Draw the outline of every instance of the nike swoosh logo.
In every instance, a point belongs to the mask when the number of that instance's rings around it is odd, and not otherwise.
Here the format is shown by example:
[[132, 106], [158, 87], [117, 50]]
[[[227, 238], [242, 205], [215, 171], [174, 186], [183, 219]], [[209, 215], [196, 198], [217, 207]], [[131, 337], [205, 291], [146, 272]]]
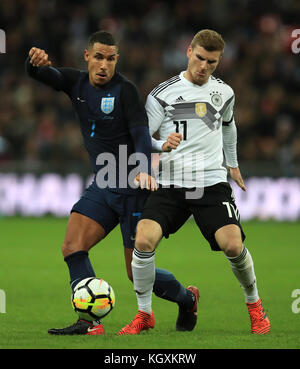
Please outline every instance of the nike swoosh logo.
[[77, 100], [83, 103], [87, 101], [83, 99], [80, 99], [78, 96], [77, 99]]
[[87, 331], [90, 332], [97, 331], [98, 329], [99, 328], [94, 328], [88, 327]]

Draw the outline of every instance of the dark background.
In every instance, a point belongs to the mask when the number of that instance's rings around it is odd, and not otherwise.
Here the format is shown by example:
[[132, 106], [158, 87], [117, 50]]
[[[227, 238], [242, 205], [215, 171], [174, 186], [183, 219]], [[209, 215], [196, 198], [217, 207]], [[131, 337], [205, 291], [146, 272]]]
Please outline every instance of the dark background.
[[47, 51], [54, 66], [67, 66], [86, 69], [83, 53], [89, 35], [102, 28], [113, 33], [120, 43], [120, 55], [118, 70], [137, 84], [144, 99], [154, 86], [186, 68], [187, 60], [185, 52], [194, 34], [201, 29], [210, 28], [220, 32], [227, 43], [222, 61], [214, 75], [222, 79], [234, 89], [236, 95], [235, 118], [238, 128], [238, 154], [240, 165], [245, 175], [293, 176], [300, 176], [300, 55], [292, 52], [292, 30], [300, 27], [300, 2], [295, 0], [276, 1], [236, 0], [179, 0], [167, 1], [151, 0], [100, 0], [71, 1], [41, 0], [0, 0], [0, 28], [6, 32], [6, 54], [0, 54], [0, 171], [44, 171], [53, 170], [59, 172], [77, 171], [82, 172], [91, 170], [76, 120], [68, 98], [62, 93], [58, 93], [28, 78], [24, 71], [24, 62], [31, 46], [42, 47]]

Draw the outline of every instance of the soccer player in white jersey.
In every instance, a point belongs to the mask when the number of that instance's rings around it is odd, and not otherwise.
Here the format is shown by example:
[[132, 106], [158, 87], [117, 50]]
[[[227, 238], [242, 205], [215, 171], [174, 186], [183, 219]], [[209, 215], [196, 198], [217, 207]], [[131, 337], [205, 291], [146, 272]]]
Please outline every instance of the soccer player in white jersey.
[[[251, 331], [255, 334], [267, 334], [270, 330], [270, 322], [264, 311], [258, 292], [253, 262], [250, 252], [243, 244], [245, 237], [231, 187], [227, 181], [227, 173], [246, 192], [245, 186], [238, 165], [236, 149], [237, 135], [233, 112], [234, 102], [234, 93], [231, 87], [219, 79], [212, 76], [221, 58], [225, 44], [223, 39], [217, 32], [210, 30], [202, 30], [195, 35], [187, 51], [188, 63], [187, 70], [159, 85], [149, 94], [146, 105], [151, 136], [157, 131], [161, 137], [159, 141], [153, 139], [153, 146], [161, 153], [161, 169], [159, 177], [160, 188], [148, 198], [140, 221], [137, 227], [136, 241], [132, 261], [133, 280], [138, 302], [138, 313], [131, 323], [122, 328], [119, 335], [136, 334], [153, 327], [150, 323], [152, 314], [152, 291], [155, 273], [155, 249], [162, 238], [176, 232], [192, 214], [198, 227], [214, 251], [223, 251], [235, 276], [243, 289], [251, 323]], [[185, 326], [197, 316], [198, 292], [193, 308], [188, 311], [180, 311], [176, 329], [180, 330], [181, 323]]]

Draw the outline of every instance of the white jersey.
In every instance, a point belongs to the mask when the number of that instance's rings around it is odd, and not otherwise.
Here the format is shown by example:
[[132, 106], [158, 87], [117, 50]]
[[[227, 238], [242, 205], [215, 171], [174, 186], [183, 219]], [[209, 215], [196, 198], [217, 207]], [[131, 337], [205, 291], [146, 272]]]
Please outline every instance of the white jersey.
[[146, 108], [149, 120], [150, 135], [159, 132], [160, 140], [165, 141], [172, 132], [178, 132], [182, 134], [182, 140], [177, 149], [170, 152], [161, 154], [161, 162], [158, 182], [165, 186], [172, 185], [183, 187], [204, 187], [227, 181], [227, 170], [224, 164], [222, 133], [222, 122], [229, 122], [233, 120], [234, 93], [231, 87], [222, 81], [211, 76], [205, 85], [195, 85], [184, 77], [184, 71], [180, 74], [162, 83], [152, 90], [147, 99]]

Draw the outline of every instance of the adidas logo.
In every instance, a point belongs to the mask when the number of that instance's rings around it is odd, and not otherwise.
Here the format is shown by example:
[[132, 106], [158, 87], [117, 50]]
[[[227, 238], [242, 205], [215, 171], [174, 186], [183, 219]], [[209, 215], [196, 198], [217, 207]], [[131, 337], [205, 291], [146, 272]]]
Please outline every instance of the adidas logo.
[[180, 96], [174, 101], [176, 102], [180, 102], [185, 101], [182, 96]]

